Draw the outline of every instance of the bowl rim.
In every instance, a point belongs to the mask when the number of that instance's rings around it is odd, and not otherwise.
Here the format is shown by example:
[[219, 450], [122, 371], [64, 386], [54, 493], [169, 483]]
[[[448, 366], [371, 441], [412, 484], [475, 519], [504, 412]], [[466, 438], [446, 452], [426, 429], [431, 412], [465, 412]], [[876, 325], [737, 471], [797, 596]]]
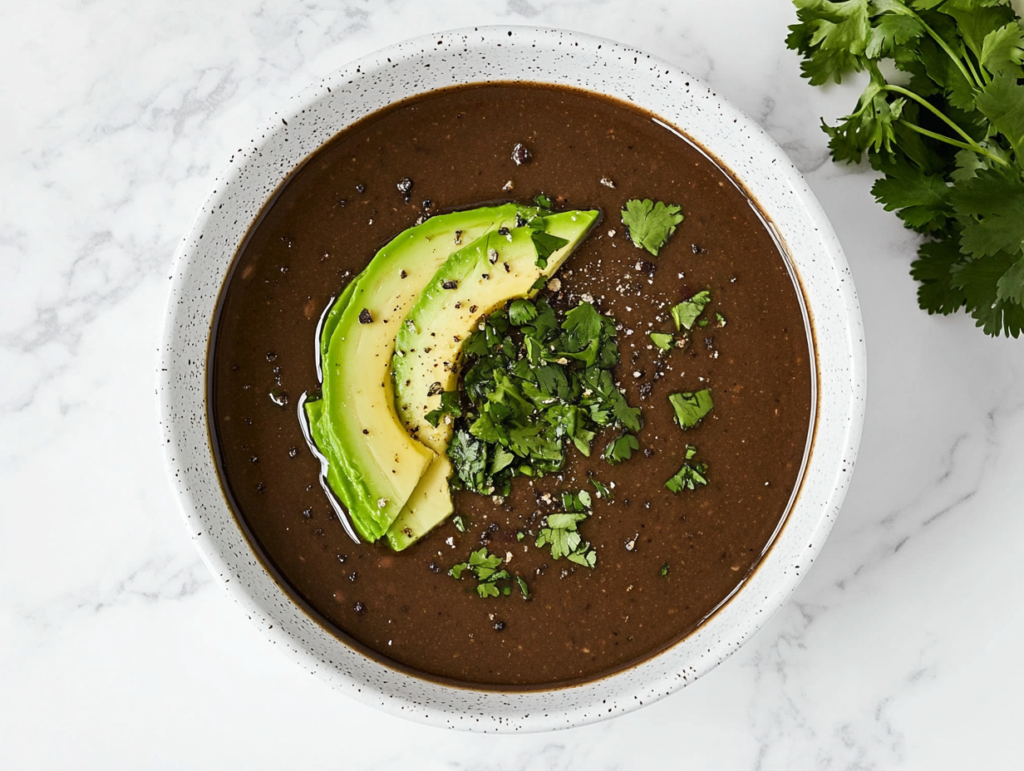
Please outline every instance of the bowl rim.
[[[237, 164], [234, 155], [198, 212], [174, 257], [158, 370], [158, 396], [165, 462], [186, 526], [205, 564], [260, 630], [301, 665], [339, 686], [339, 672], [327, 673], [324, 659], [306, 648], [284, 624], [276, 624], [266, 604], [257, 601], [235, 570], [239, 556], [264, 570], [258, 551], [250, 544], [251, 555], [228, 555], [218, 535], [196, 531], [191, 517], [209, 505], [187, 480], [196, 462], [212, 461], [209, 426], [205, 428], [207, 447], [195, 446], [195, 420], [207, 424], [206, 410], [187, 427], [174, 395], [182, 384], [181, 325], [189, 320], [182, 311], [190, 264], [200, 254], [197, 249], [211, 216], [249, 158]], [[817, 233], [835, 273], [849, 275], [849, 267], [830, 222], [799, 171], [763, 129], [700, 81], [672, 64], [628, 46], [580, 32], [535, 26], [495, 25], [455, 29], [416, 37], [363, 56], [303, 89], [252, 135], [244, 146], [258, 148], [285, 122], [324, 98], [324, 88], [350, 83], [380, 69], [383, 62], [403, 61], [430, 51], [436, 41], [460, 41], [468, 46], [503, 45], [513, 50], [564, 39], [598, 57], [640, 57], [660, 70], [679, 78], [716, 103], [722, 117], [760, 139], [760, 150], [788, 183], [809, 226]], [[626, 712], [669, 695], [714, 668], [760, 628], [788, 600], [807, 568], [787, 573], [758, 604], [758, 616], [745, 631], [717, 640], [720, 650], [674, 678], [663, 678], [656, 688], [645, 687], [610, 711], [592, 709], [587, 704], [553, 714], [539, 711], [520, 717], [500, 715], [495, 719], [481, 720], [479, 712], [454, 722], [431, 704], [402, 695], [400, 681], [410, 675], [388, 668], [391, 678], [375, 685], [356, 679], [346, 694], [392, 714], [430, 724], [482, 731], [539, 731], [585, 724]], [[840, 444], [844, 447], [842, 467], [833, 469], [831, 490], [820, 503], [821, 514], [815, 526], [804, 534], [811, 539], [804, 555], [808, 567], [819, 552], [839, 510], [852, 477], [862, 429], [866, 390], [866, 352], [859, 302], [851, 279], [839, 283], [837, 304], [847, 332], [846, 347], [849, 352], [849, 396]], [[696, 635], [695, 631], [678, 643], [621, 671], [584, 683], [523, 692], [491, 691], [431, 682], [432, 687], [499, 698], [502, 705], [528, 697], [583, 689], [627, 676]], [[809, 314], [818, 383], [818, 414], [812, 429], [816, 436], [821, 422], [821, 377], [815, 313], [797, 269], [795, 282]], [[709, 148], [705, 151], [745, 188], [747, 182]], [[741, 587], [771, 561], [776, 538]], [[205, 401], [206, 351], [197, 377]], [[530, 74], [521, 81], [548, 83], [555, 81]], [[707, 628], [721, 610], [722, 605], [696, 631]], [[815, 435], [808, 451], [812, 456], [818, 443]], [[799, 482], [800, 492], [808, 480], [806, 472]], [[182, 448], [182, 441], [193, 441], [192, 448]], [[793, 262], [783, 237], [784, 254]], [[230, 508], [222, 490], [222, 505]], [[196, 372], [186, 373], [196, 383]], [[210, 310], [211, 323], [217, 303]]]

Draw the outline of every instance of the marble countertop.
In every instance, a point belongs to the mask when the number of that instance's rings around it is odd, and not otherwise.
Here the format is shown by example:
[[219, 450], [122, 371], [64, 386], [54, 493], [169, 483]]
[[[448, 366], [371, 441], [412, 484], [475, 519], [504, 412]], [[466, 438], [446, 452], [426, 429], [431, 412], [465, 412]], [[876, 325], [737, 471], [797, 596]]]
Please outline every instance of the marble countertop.
[[[5, 503], [0, 511], [0, 769], [234, 768], [597, 769], [628, 768], [771, 769], [1006, 768], [1016, 764], [1024, 673], [1018, 656], [1024, 620], [1018, 573], [1024, 550], [1024, 341], [985, 338], [966, 317], [936, 318], [918, 311], [908, 268], [917, 240], [870, 198], [871, 170], [833, 165], [817, 123], [849, 111], [856, 88], [813, 89], [798, 77], [798, 58], [782, 44], [793, 13], [789, 0], [716, 0], [678, 0], [640, 4], [623, 0], [384, 0], [134, 3], [121, 0], [49, 2], [4, 5], [0, 17], [0, 269], [0, 485]], [[397, 720], [351, 702], [302, 671], [258, 634], [209, 575], [183, 529], [159, 448], [154, 375], [172, 252], [234, 147], [295, 91], [353, 58], [425, 31], [491, 23], [558, 26], [616, 39], [662, 57], [703, 79], [761, 123], [799, 165], [834, 223], [857, 280], [868, 335], [870, 402], [856, 477], [831, 539], [790, 602], [737, 654], [697, 683], [652, 706], [609, 722], [554, 734], [500, 737], [456, 734]]]

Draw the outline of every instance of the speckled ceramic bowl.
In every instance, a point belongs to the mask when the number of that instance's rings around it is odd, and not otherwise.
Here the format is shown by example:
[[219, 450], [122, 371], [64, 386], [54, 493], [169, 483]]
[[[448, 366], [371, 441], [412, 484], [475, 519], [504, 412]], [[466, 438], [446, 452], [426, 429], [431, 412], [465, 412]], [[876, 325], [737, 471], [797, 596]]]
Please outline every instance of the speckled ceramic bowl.
[[[630, 711], [672, 693], [709, 671], [751, 637], [786, 600], [818, 554], [843, 501], [860, 440], [866, 385], [861, 315], [847, 264], [832, 228], [804, 180], [778, 146], [752, 121], [691, 76], [642, 52], [604, 40], [557, 30], [517, 27], [488, 27], [437, 34], [400, 44], [351, 64], [297, 95], [246, 143], [217, 182], [175, 258], [158, 385], [168, 466], [192, 537], [207, 564], [261, 631], [306, 668], [345, 694], [387, 712], [438, 726], [490, 732], [540, 731], [579, 725]], [[695, 633], [653, 658], [617, 674], [574, 687], [526, 693], [503, 693], [453, 688], [408, 676], [359, 654], [303, 612], [273, 580], [238, 527], [223, 493], [210, 447], [206, 398], [206, 362], [213, 314], [221, 286], [240, 241], [270, 195], [300, 161], [349, 124], [393, 102], [440, 87], [473, 82], [518, 80], [568, 85], [615, 97], [654, 113], [698, 143], [750, 192], [783, 246], [804, 294], [817, 364], [816, 421], [798, 494], [768, 553], [746, 582]]]

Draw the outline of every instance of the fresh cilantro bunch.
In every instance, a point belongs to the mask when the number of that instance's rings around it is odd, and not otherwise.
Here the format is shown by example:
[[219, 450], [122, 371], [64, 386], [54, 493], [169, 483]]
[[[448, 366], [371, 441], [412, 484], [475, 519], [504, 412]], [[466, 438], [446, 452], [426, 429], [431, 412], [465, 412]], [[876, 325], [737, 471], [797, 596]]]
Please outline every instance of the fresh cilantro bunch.
[[452, 486], [485, 494], [507, 494], [515, 475], [540, 476], [562, 469], [568, 441], [580, 452], [589, 457], [594, 439], [603, 428], [618, 429], [621, 435], [609, 443], [605, 458], [612, 463], [627, 459], [639, 445], [629, 432], [639, 431], [642, 425], [641, 408], [630, 406], [615, 384], [611, 369], [620, 361], [614, 319], [598, 312], [591, 303], [582, 303], [561, 315], [543, 297], [534, 301], [520, 299], [489, 315], [480, 329], [465, 343], [462, 389], [442, 395], [441, 407], [427, 417], [435, 422], [447, 414], [456, 420], [448, 453], [454, 467]]
[[[803, 54], [802, 72], [814, 86], [841, 79], [851, 72], [867, 71], [870, 79], [853, 112], [835, 126], [824, 125], [833, 159], [858, 163], [866, 152], [872, 167], [884, 174], [871, 189], [878, 202], [901, 218], [907, 227], [927, 236], [910, 271], [919, 282], [918, 304], [930, 313], [951, 314], [963, 308], [988, 335], [1018, 336], [1024, 328], [1024, 91], [1024, 30], [1014, 10], [1003, 0], [795, 0], [799, 23], [790, 27], [787, 45]], [[889, 82], [878, 64], [887, 59], [900, 74], [899, 83]]]

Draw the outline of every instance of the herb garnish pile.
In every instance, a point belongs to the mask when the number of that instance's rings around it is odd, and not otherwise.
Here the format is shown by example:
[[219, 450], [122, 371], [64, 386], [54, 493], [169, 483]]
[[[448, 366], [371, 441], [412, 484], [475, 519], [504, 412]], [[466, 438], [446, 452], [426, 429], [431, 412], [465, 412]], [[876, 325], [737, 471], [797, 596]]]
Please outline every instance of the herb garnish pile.
[[559, 471], [565, 463], [566, 444], [570, 442], [587, 457], [598, 432], [605, 428], [619, 431], [605, 447], [604, 458], [612, 464], [628, 459], [639, 446], [634, 434], [642, 428], [641, 408], [630, 406], [615, 382], [611, 369], [620, 361], [614, 319], [598, 312], [591, 303], [582, 302], [565, 313], [558, 313], [543, 297], [534, 301], [519, 299], [489, 315], [462, 349], [466, 360], [460, 389], [442, 394], [440, 407], [427, 415], [428, 421], [455, 420], [455, 426], [448, 453], [454, 468], [451, 486], [487, 495], [507, 495], [514, 475], [537, 476]]
[[[866, 70], [871, 78], [855, 109], [836, 126], [823, 125], [835, 161], [859, 162], [866, 152], [872, 167], [884, 175], [871, 189], [877, 201], [890, 211], [895, 210], [907, 227], [930, 238], [920, 248], [910, 273], [919, 281], [918, 301], [930, 313], [951, 314], [963, 308], [988, 335], [1018, 336], [1024, 328], [1024, 90], [1024, 31], [1014, 10], [1003, 0], [795, 0], [799, 23], [790, 27], [787, 45], [803, 54], [802, 72], [813, 85], [842, 81], [844, 75]], [[884, 60], [892, 61], [906, 85], [888, 81], [878, 65]]]

